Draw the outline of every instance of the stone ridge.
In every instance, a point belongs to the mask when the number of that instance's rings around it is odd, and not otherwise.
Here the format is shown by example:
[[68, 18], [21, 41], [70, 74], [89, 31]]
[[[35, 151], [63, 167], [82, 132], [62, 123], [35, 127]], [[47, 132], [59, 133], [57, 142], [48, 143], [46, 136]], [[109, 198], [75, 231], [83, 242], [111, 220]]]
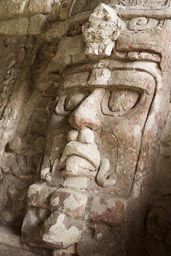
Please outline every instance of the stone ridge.
[[16, 18], [20, 16], [31, 16], [37, 14], [47, 14], [52, 10], [52, 6], [54, 2], [54, 0], [14, 0], [16, 1], [10, 0], [1, 0], [0, 3], [0, 20]]
[[[145, 1], [145, 5], [143, 0], [129, 0], [125, 1], [119, 0], [80, 0], [78, 1], [68, 0], [67, 1], [61, 0], [2, 0], [0, 2], [0, 35], [18, 36], [21, 35], [35, 35], [43, 33], [49, 22], [60, 21], [66, 21], [69, 17], [72, 19], [76, 16], [80, 16], [80, 12], [81, 13], [91, 12], [99, 3], [103, 3], [107, 4], [112, 7], [117, 8], [117, 12], [119, 17], [123, 18], [146, 17], [152, 17], [162, 19], [166, 18], [171, 19], [171, 15], [170, 0], [167, 1], [159, 0], [156, 2], [152, 0]], [[58, 34], [58, 31], [55, 33]]]
[[52, 6], [54, 2], [54, 0], [14, 0], [16, 1], [10, 0], [1, 0], [0, 3], [0, 34], [3, 35], [15, 35], [36, 34], [40, 34], [46, 22], [47, 18], [46, 16], [52, 11]]

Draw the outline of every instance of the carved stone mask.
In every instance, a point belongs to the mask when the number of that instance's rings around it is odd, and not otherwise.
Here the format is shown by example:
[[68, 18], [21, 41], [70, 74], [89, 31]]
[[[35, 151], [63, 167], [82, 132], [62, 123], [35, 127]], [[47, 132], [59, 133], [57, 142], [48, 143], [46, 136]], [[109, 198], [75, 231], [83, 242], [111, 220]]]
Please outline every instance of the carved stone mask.
[[[69, 141], [64, 150], [61, 160], [62, 167], [66, 168], [65, 173], [66, 176], [77, 176], [90, 177], [96, 179], [97, 184], [110, 190], [121, 196], [126, 196], [131, 188], [140, 152], [144, 128], [153, 98], [156, 87], [155, 76], [159, 76], [156, 67], [154, 63], [143, 63], [137, 62], [124, 64], [113, 60], [105, 60], [95, 65], [85, 65], [74, 68], [65, 73], [63, 82], [61, 86], [61, 94], [56, 109], [57, 114], [65, 114], [69, 121], [70, 125], [70, 130], [67, 137]], [[137, 70], [141, 67], [143, 70]]]

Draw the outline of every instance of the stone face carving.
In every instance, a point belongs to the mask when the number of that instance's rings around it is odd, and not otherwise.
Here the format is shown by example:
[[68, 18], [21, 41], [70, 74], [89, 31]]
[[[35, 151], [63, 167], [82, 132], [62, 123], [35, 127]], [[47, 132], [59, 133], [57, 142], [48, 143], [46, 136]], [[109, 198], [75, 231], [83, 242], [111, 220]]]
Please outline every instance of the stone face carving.
[[[131, 69], [131, 65], [134, 70], [128, 70], [128, 63], [126, 66], [116, 61], [103, 60], [100, 64], [87, 66], [83, 65], [64, 74], [64, 79], [61, 91], [61, 97], [65, 96], [65, 100], [63, 108], [71, 111], [69, 121], [73, 130], [68, 133], [71, 140], [65, 147], [61, 160], [61, 164], [65, 169], [65, 176], [79, 176], [96, 177], [97, 183], [103, 187], [114, 187], [114, 191], [118, 189], [118, 193], [123, 196], [125, 190], [127, 194], [131, 186], [141, 145], [142, 132], [154, 94], [156, 86], [160, 87], [160, 76], [154, 63], [129, 63]], [[93, 139], [89, 142], [89, 135], [96, 138], [96, 144]], [[85, 76], [84, 72], [89, 72], [89, 76]], [[78, 76], [83, 83], [80, 86]], [[127, 131], [130, 129], [132, 131], [131, 135]], [[72, 101], [72, 108], [68, 107]], [[139, 115], [141, 115], [141, 119], [137, 120]], [[137, 71], [140, 67], [143, 71]], [[157, 86], [155, 80], [159, 80]], [[61, 105], [60, 99], [57, 104]], [[84, 133], [85, 139], [81, 138]], [[125, 183], [127, 183], [127, 187], [125, 188]], [[146, 86], [150, 83], [150, 87]], [[116, 70], [120, 68], [123, 70]], [[125, 81], [125, 74], [127, 78]], [[82, 96], [80, 98], [80, 91]]]
[[[124, 22], [130, 26], [123, 26], [123, 22], [116, 14], [116, 10], [104, 4], [99, 4], [82, 27], [83, 35], [68, 34], [62, 38], [58, 46], [55, 60], [61, 73], [61, 80], [56, 102], [56, 106], [49, 125], [45, 154], [40, 173], [41, 181], [31, 185], [28, 191], [28, 211], [23, 222], [22, 231], [24, 241], [29, 244], [53, 248], [55, 255], [68, 254], [72, 246], [72, 254], [95, 256], [125, 255], [127, 245], [125, 236], [128, 232], [133, 221], [138, 223], [138, 213], [131, 214], [132, 204], [140, 204], [142, 211], [139, 216], [142, 216], [145, 206], [144, 199], [150, 192], [151, 181], [153, 180], [158, 149], [157, 145], [165, 117], [161, 112], [167, 114], [168, 84], [171, 82], [167, 72], [168, 64], [165, 60], [165, 43], [161, 44], [161, 38], [165, 38], [170, 26], [170, 20], [162, 22], [162, 26], [158, 26], [157, 18], [150, 20], [150, 24], [144, 28], [137, 21], [146, 21], [145, 17], [136, 17]], [[77, 19], [71, 18], [72, 27], [77, 23]], [[80, 1], [80, 8], [85, 7], [84, 2]], [[170, 53], [170, 41], [166, 43]]]
[[110, 56], [113, 48], [114, 48], [115, 44], [115, 42], [118, 38], [120, 34], [121, 29], [123, 28], [123, 24], [122, 20], [118, 17], [114, 9], [104, 4], [100, 4], [89, 17], [89, 22], [84, 25], [83, 28], [83, 33], [86, 44], [87, 45], [86, 50], [86, 54], [91, 55], [93, 55]]

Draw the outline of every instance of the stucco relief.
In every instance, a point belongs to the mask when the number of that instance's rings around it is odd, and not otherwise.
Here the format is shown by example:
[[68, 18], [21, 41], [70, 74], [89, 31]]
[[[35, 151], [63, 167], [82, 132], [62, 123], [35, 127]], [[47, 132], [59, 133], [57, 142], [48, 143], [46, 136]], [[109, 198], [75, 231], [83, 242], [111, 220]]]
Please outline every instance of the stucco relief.
[[79, 13], [84, 12], [95, 9], [101, 2], [107, 5], [109, 5], [113, 7], [117, 6], [122, 8], [123, 7], [139, 9], [148, 9], [167, 8], [169, 5], [170, 7], [170, 1], [166, 0], [157, 0], [159, 1], [153, 0], [111, 0], [95, 0], [91, 1], [81, 0], [74, 0], [71, 6], [72, 7], [70, 13], [72, 15], [78, 14]]
[[[28, 209], [22, 227], [23, 240], [28, 244], [45, 247], [49, 247], [55, 250], [54, 255], [62, 255], [75, 254], [81, 256], [110, 256], [114, 254], [125, 255], [125, 228], [129, 222], [128, 215], [133, 200], [138, 200], [142, 196], [144, 187], [151, 183], [155, 171], [154, 166], [157, 154], [157, 143], [165, 115], [161, 116], [161, 107], [163, 112], [167, 103], [167, 84], [169, 80], [167, 72], [163, 72], [159, 64], [164, 56], [164, 47], [158, 47], [159, 41], [167, 30], [170, 23], [162, 23], [163, 31], [156, 21], [152, 19], [150, 25], [145, 28], [141, 38], [142, 28], [141, 24], [136, 25], [136, 19], [127, 27], [123, 21], [117, 16], [117, 8], [116, 10], [104, 4], [99, 4], [82, 27], [82, 34], [70, 36], [62, 39], [58, 49], [57, 55], [61, 65], [61, 75], [60, 86], [57, 97], [56, 105], [47, 136], [47, 145], [40, 175], [41, 181], [31, 185], [28, 191]], [[63, 59], [60, 51], [64, 45], [63, 41], [71, 43]], [[74, 49], [74, 39], [79, 43], [79, 48]], [[154, 27], [156, 35], [151, 39], [151, 31]], [[120, 242], [122, 237], [124, 243]]]
[[124, 25], [122, 21], [117, 15], [114, 9], [104, 4], [100, 4], [90, 16], [89, 18], [89, 22], [86, 23], [83, 27], [83, 33], [86, 44], [86, 54], [90, 55], [94, 54], [104, 56], [110, 56], [113, 48], [115, 47], [115, 42], [118, 38], [120, 34], [121, 29], [123, 29]]

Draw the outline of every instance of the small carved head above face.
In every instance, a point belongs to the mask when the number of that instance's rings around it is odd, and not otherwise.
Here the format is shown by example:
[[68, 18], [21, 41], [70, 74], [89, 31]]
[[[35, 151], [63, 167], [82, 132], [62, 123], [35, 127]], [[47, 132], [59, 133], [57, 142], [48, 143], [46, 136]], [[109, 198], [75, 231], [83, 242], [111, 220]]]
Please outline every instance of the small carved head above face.
[[85, 42], [86, 42], [86, 55], [91, 55], [110, 56], [114, 47], [115, 47], [115, 41], [117, 40], [124, 25], [123, 21], [117, 16], [116, 11], [112, 8], [104, 4], [100, 4], [89, 17], [89, 22], [88, 22], [84, 25], [82, 29]]

